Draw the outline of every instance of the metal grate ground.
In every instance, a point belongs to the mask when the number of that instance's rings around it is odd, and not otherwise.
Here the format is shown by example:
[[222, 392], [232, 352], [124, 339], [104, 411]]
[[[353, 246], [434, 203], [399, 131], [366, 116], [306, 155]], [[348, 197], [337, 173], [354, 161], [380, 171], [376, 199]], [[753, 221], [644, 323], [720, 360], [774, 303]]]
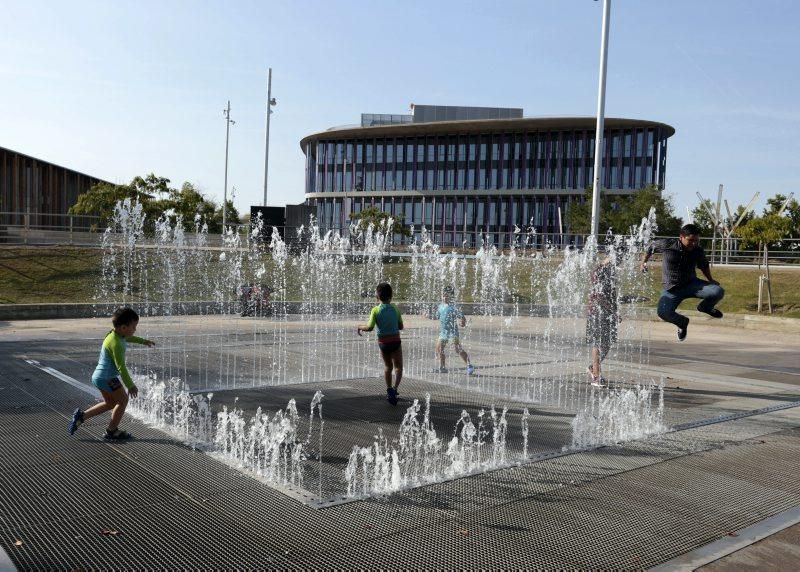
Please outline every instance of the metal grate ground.
[[[594, 450], [353, 503], [316, 511], [150, 428], [131, 421], [137, 440], [113, 446], [99, 439], [102, 423], [88, 423], [73, 439], [63, 431], [69, 414], [86, 396], [7, 354], [0, 356], [0, 544], [20, 569], [265, 568], [409, 568], [512, 568], [641, 568], [656, 564], [800, 504], [800, 409], [788, 409], [663, 435], [650, 440]], [[682, 393], [686, 410], [710, 415], [779, 403], [792, 396], [740, 395], [708, 396], [693, 402]], [[539, 438], [548, 447], [567, 436], [557, 431], [569, 418], [554, 412]], [[352, 395], [325, 409], [326, 418], [346, 417], [360, 402]], [[291, 388], [277, 388], [260, 393], [284, 406]], [[102, 530], [117, 530], [119, 535], [102, 535]]]

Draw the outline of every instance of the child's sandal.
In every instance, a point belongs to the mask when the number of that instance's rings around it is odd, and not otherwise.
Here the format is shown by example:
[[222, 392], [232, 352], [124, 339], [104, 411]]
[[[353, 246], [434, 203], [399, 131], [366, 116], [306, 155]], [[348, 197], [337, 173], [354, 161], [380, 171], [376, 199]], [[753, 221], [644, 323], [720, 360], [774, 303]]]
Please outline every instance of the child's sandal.
[[131, 434], [125, 431], [117, 429], [112, 432], [106, 430], [104, 437], [104, 439], [111, 440], [125, 440], [131, 438]]

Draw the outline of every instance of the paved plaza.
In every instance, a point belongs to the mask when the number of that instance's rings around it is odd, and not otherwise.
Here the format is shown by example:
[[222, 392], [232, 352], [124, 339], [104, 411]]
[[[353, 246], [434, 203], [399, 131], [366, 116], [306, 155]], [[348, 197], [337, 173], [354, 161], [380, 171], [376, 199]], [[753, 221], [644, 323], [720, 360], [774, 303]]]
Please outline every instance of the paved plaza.
[[[670, 325], [640, 323], [635, 336], [646, 330], [647, 363], [624, 363], [632, 354], [619, 355], [608, 364], [610, 377], [619, 371], [621, 387], [630, 386], [630, 371], [664, 382], [664, 421], [673, 430], [656, 437], [601, 447], [572, 450], [572, 417], [596, 391], [577, 382], [586, 360], [555, 359], [536, 344], [514, 346], [515, 332], [544, 331], [542, 319], [521, 320], [506, 332], [502, 345], [493, 344], [489, 325], [475, 318], [469, 349], [478, 368], [472, 379], [455, 367], [446, 374], [436, 373], [425, 320], [413, 317], [405, 334], [406, 375], [397, 409], [385, 402], [374, 340], [347, 336], [327, 341], [321, 325], [297, 320], [276, 325], [270, 320], [227, 319], [223, 336], [215, 317], [143, 318], [138, 334], [157, 340], [160, 351], [132, 350], [129, 362], [186, 378], [191, 390], [214, 393], [214, 407], [273, 410], [296, 398], [299, 411], [306, 411], [316, 389], [324, 391], [325, 444], [318, 473], [293, 490], [279, 490], [128, 416], [124, 422], [136, 439], [116, 444], [102, 441], [103, 417], [86, 423], [73, 438], [65, 433], [70, 413], [90, 400], [87, 390], [107, 319], [0, 322], [0, 480], [0, 546], [17, 569], [373, 567], [378, 568], [642, 568], [711, 562], [736, 549], [760, 522], [785, 522], [800, 505], [800, 483], [796, 478], [800, 448], [800, 373], [798, 333], [724, 327], [702, 319], [694, 320], [687, 343], [679, 344]], [[523, 408], [530, 409], [528, 461], [501, 469], [370, 498], [336, 502], [336, 490], [353, 443], [369, 444], [378, 429], [393, 439], [408, 405], [430, 393], [432, 423], [446, 436], [462, 411], [508, 407], [508, 451], [517, 455], [522, 445], [520, 418]], [[515, 391], [515, 384], [532, 370], [548, 380], [564, 379], [539, 400]], [[282, 382], [269, 374], [275, 362], [282, 371]], [[225, 371], [217, 377], [206, 375], [207, 370]], [[559, 333], [569, 349], [569, 332]]]

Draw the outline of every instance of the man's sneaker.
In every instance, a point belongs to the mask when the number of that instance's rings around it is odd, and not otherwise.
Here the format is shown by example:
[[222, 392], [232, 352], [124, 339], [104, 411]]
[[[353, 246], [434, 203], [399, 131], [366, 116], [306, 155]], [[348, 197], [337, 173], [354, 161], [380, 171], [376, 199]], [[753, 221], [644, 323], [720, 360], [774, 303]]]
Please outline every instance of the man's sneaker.
[[434, 372], [441, 373], [448, 373], [449, 370], [445, 367], [440, 367]]
[[687, 336], [688, 330], [688, 324], [684, 327], [679, 329], [677, 333], [678, 342], [679, 341], [684, 341]]
[[710, 316], [714, 318], [720, 319], [723, 317], [723, 313], [720, 310], [716, 308], [711, 308], [713, 309], [707, 311], [702, 309], [700, 305], [698, 305], [697, 310]]
[[472, 375], [474, 371], [475, 368], [470, 364], [467, 365], [466, 371], [467, 375]]
[[84, 421], [84, 417], [83, 413], [80, 409], [76, 409], [73, 414], [68, 430], [70, 435], [73, 435]]
[[392, 406], [396, 406], [398, 402], [397, 394], [397, 390], [393, 388], [387, 388], [387, 399]]

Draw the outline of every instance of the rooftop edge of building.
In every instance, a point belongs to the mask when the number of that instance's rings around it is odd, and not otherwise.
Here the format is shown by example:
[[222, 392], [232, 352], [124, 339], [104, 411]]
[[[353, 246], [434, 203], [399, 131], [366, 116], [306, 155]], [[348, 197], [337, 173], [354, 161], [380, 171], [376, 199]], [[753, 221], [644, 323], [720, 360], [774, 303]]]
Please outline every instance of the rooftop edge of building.
[[[300, 140], [300, 145], [304, 152], [307, 142], [319, 139], [344, 139], [354, 137], [369, 137], [409, 135], [474, 133], [503, 131], [509, 129], [581, 129], [594, 130], [596, 126], [596, 116], [536, 116], [532, 117], [433, 121], [410, 123], [386, 124], [365, 127], [353, 124], [334, 127], [307, 135]], [[607, 117], [604, 121], [605, 129], [632, 127], [660, 127], [665, 129], [667, 139], [675, 134], [675, 128], [663, 122], [648, 120], [628, 118]]]

